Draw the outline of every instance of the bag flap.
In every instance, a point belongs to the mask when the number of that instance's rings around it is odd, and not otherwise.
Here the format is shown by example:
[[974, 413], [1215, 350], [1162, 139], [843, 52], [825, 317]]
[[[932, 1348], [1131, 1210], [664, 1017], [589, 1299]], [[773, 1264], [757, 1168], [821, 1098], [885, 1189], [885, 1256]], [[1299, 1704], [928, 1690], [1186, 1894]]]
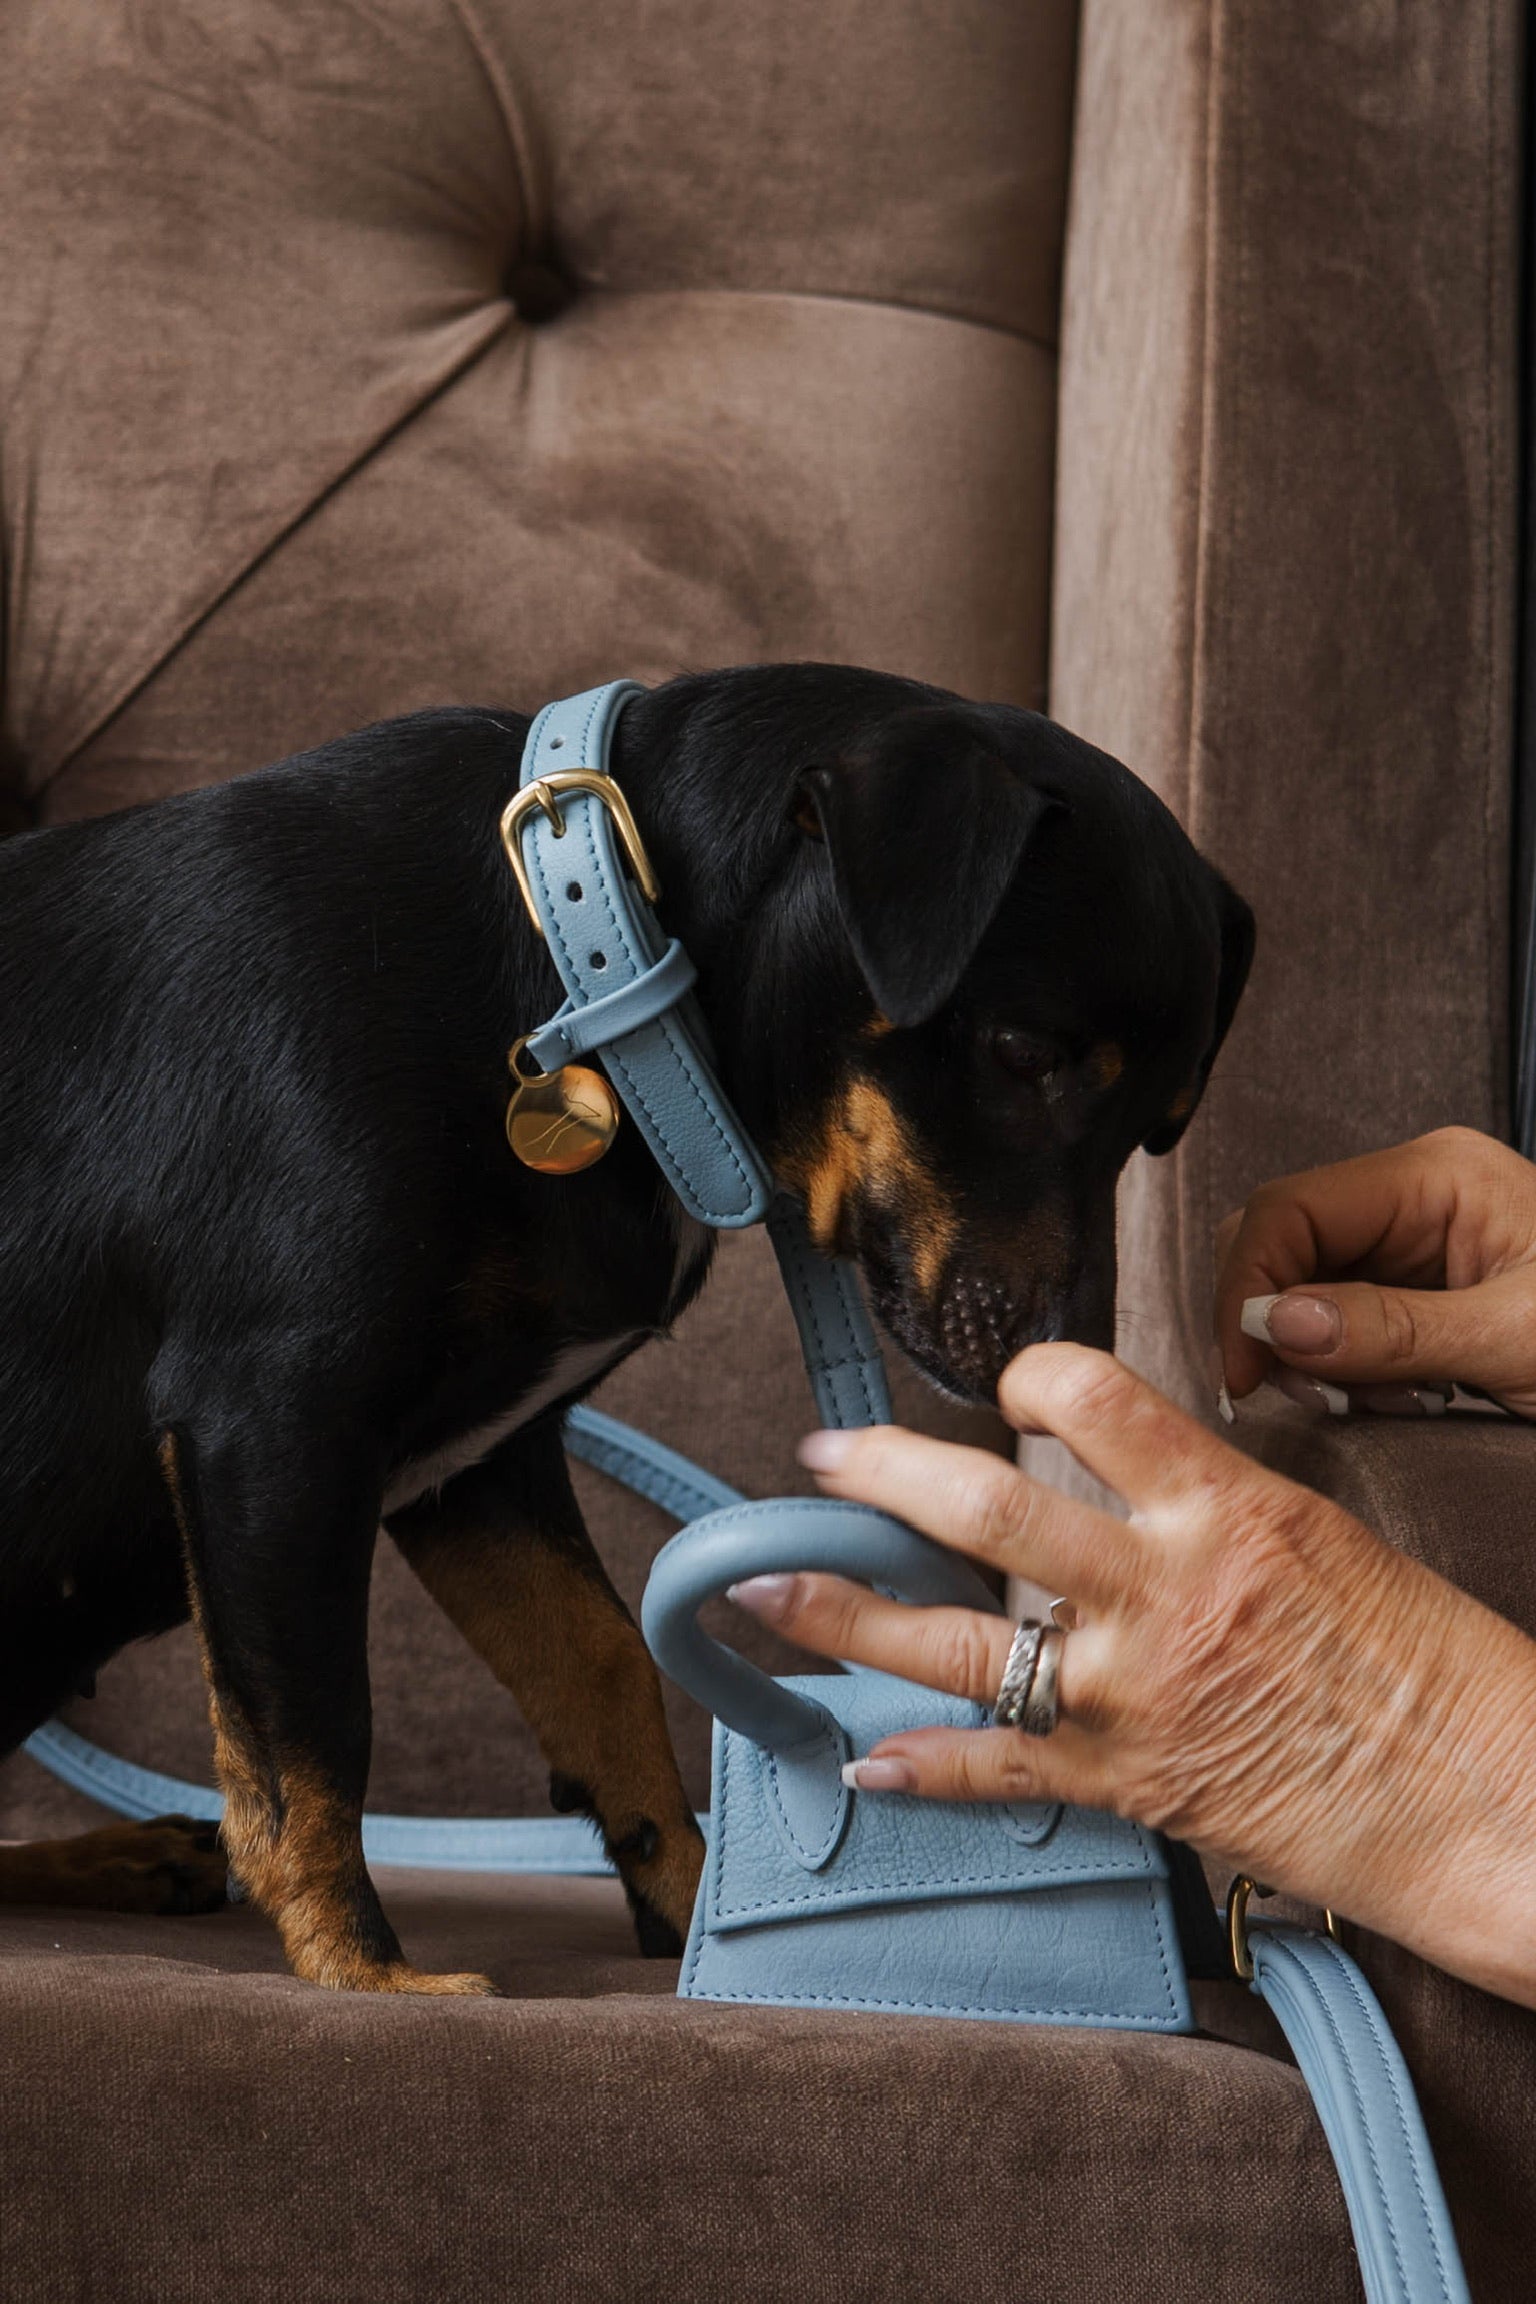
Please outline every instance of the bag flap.
[[[846, 1827], [832, 1855], [814, 1872], [797, 1860], [785, 1834], [772, 1754], [716, 1722], [714, 1741], [714, 1775], [703, 1913], [705, 1931], [717, 1933], [861, 1907], [975, 1898], [1121, 1880], [1166, 1880], [1169, 1866], [1160, 1836], [1109, 1813], [1054, 1804], [1003, 1805], [940, 1803], [898, 1795], [852, 1793]], [[785, 1684], [817, 1701], [841, 1724], [855, 1758], [886, 1734], [918, 1726], [982, 1727], [989, 1717], [982, 1709], [877, 1672], [792, 1677]]]

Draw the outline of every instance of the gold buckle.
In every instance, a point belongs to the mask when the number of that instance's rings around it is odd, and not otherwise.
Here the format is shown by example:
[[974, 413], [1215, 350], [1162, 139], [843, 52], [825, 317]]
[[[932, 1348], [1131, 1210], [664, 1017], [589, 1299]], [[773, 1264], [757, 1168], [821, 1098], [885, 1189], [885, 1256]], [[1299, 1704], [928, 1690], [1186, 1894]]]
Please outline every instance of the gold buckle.
[[[1248, 1938], [1247, 1919], [1248, 1906], [1252, 1896], [1267, 1897], [1275, 1891], [1258, 1884], [1248, 1875], [1235, 1875], [1231, 1882], [1227, 1893], [1226, 1920], [1229, 1952], [1234, 1972], [1238, 1979], [1247, 1983], [1253, 1980], [1254, 1966]], [[1324, 1909], [1325, 1930], [1335, 1943], [1343, 1942], [1337, 1917], [1329, 1907]]]
[[624, 794], [610, 776], [600, 771], [580, 768], [553, 772], [520, 789], [507, 804], [500, 821], [502, 841], [532, 923], [541, 937], [545, 932], [521, 850], [521, 826], [534, 809], [542, 810], [559, 838], [567, 829], [556, 800], [561, 793], [586, 792], [602, 802], [616, 825], [632, 871], [646, 899], [653, 904], [660, 898], [659, 884]]

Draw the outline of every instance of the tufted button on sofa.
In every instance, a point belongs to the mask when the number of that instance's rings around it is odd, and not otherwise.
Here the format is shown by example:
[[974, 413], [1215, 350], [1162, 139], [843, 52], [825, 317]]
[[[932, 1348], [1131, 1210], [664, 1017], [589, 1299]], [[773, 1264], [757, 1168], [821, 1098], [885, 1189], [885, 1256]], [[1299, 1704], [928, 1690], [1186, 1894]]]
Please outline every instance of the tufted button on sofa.
[[[1369, 0], [988, 0], [569, 0], [8, 0], [0, 16], [0, 515], [5, 577], [0, 829], [58, 823], [224, 777], [373, 718], [451, 699], [525, 708], [602, 678], [804, 655], [869, 663], [1056, 711], [1156, 781], [1260, 907], [1265, 957], [1236, 1044], [1178, 1161], [1134, 1172], [1126, 1194], [1127, 1348], [1194, 1399], [1209, 1225], [1270, 1167], [1447, 1114], [1497, 1125], [1512, 607], [1514, 0], [1380, 10]], [[916, 2299], [1357, 2297], [1343, 2203], [1301, 2081], [1245, 1994], [1210, 1986], [1196, 2040], [677, 2004], [671, 1965], [640, 1960], [611, 1882], [393, 1872], [380, 1883], [411, 1957], [495, 1976], [501, 2000], [407, 2002], [319, 1993], [288, 1978], [262, 1921], [0, 1913], [0, 2294], [8, 2304], [478, 2298]], [[762, 1241], [731, 1240], [703, 1303], [605, 1386], [603, 1401], [754, 1492], [785, 1492], [810, 1404]], [[1420, 2078], [1480, 2299], [1521, 2294], [1536, 2066], [1530, 2025], [1378, 1952]], [[543, 1768], [515, 1712], [382, 1546], [374, 1591], [375, 1807], [463, 1815], [543, 1810]], [[1392, 1457], [1278, 1426], [1250, 1437], [1533, 1620], [1512, 1498], [1533, 1467], [1517, 1433]], [[113, 1751], [205, 1779], [209, 1741], [191, 1643], [180, 1635], [121, 1657], [69, 1719]], [[657, 1513], [581, 1476], [597, 1540], [632, 1602], [666, 1527]], [[0, 1834], [64, 1830], [100, 1817], [21, 1754], [0, 1766]], [[1446, 938], [1420, 1038], [1403, 980], [1427, 906]], [[899, 1413], [932, 1429], [1008, 1444], [898, 1372]], [[706, 1724], [679, 1697], [671, 1718], [695, 1796], [705, 1797]]]
[[647, 678], [692, 661], [814, 654], [897, 666], [977, 692], [1043, 698], [1056, 322], [1076, 9], [963, 7], [943, 28], [867, 1], [746, 10], [675, 0], [634, 13], [480, 0], [274, 0], [39, 6], [8, 10], [7, 209], [14, 243], [6, 328], [8, 501], [26, 528], [25, 580], [13, 601], [6, 727], [23, 795], [49, 821], [230, 771], [362, 720], [456, 694], [528, 702], [621, 664]]

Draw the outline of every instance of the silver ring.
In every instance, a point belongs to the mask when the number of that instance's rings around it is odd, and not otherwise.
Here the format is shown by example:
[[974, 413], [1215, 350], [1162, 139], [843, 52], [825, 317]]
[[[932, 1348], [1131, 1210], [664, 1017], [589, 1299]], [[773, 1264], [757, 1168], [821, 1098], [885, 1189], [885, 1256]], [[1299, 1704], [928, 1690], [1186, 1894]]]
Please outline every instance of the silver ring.
[[1035, 1669], [1018, 1724], [1027, 1736], [1048, 1737], [1057, 1726], [1059, 1715], [1059, 1681], [1060, 1661], [1067, 1634], [1053, 1624], [1043, 1630], [1038, 1649]]
[[1034, 1680], [1046, 1628], [1036, 1620], [1024, 1619], [1016, 1627], [991, 1716], [991, 1724], [996, 1727], [1017, 1727], [1021, 1725]]

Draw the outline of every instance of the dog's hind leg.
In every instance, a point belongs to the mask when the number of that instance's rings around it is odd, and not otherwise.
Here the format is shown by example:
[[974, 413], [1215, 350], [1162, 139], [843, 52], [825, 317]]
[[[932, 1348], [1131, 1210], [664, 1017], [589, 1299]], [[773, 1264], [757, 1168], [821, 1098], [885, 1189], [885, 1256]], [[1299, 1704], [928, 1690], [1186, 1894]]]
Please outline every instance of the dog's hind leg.
[[161, 1463], [185, 1547], [192, 1614], [201, 1644], [215, 1738], [215, 1764], [225, 1800], [223, 1835], [232, 1870], [254, 1900], [274, 1920], [295, 1975], [331, 1987], [431, 1994], [485, 1993], [493, 1989], [483, 1976], [422, 1974], [406, 1962], [365, 1867], [360, 1820], [372, 1741], [366, 1650], [367, 1598], [378, 1503], [367, 1482], [297, 1434], [242, 1422], [193, 1439], [168, 1431], [161, 1440]]
[[659, 1678], [643, 1640], [592, 1548], [569, 1479], [558, 1426], [552, 1421], [505, 1444], [496, 1454], [390, 1520], [389, 1531], [418, 1577], [520, 1705], [551, 1767], [551, 1798], [558, 1807], [590, 1814], [624, 1883], [642, 1952], [674, 1955], [682, 1949], [702, 1865], [703, 1841], [681, 1783], [664, 1716]]
[[[64, 1906], [145, 1914], [189, 1914], [218, 1910], [226, 1904], [226, 1864], [214, 1825], [168, 1814], [145, 1822], [116, 1821], [72, 1835], [0, 1846], [0, 1905]], [[72, 1694], [83, 1676], [54, 1622], [18, 1609], [6, 1619], [0, 1639], [0, 1757], [8, 1756]]]
[[145, 1822], [112, 1824], [64, 1838], [0, 1847], [0, 1905], [50, 1905], [151, 1914], [190, 1914], [218, 1910], [226, 1904], [226, 1864], [215, 1825], [172, 1814]]

